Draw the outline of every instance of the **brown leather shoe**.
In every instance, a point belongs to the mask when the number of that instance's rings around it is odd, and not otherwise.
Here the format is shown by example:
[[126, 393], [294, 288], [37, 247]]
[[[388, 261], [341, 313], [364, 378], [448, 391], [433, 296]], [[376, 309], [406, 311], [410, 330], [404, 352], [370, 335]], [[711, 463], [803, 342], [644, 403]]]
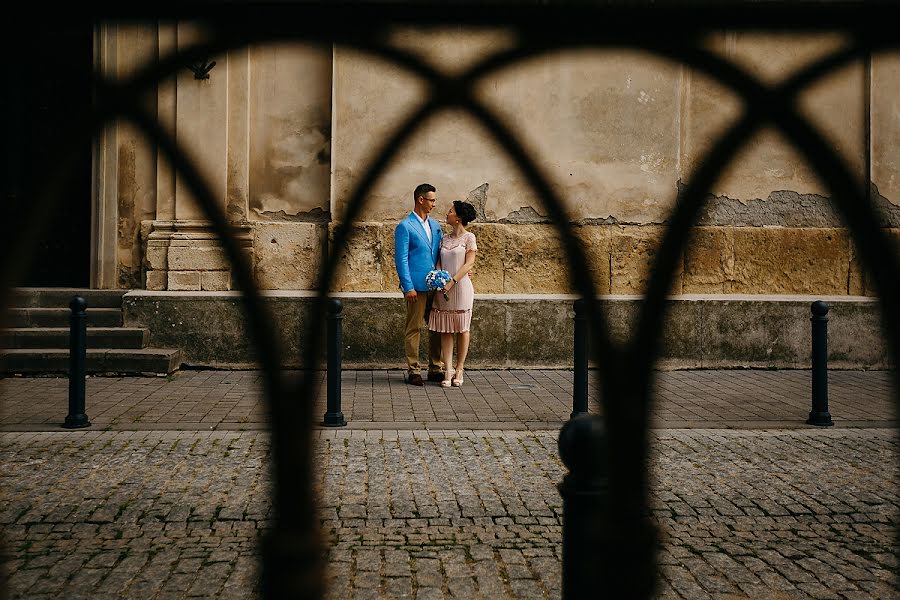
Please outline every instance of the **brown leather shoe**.
[[419, 374], [409, 374], [407, 381], [408, 384], [418, 386], [424, 386], [424, 382], [422, 376]]
[[428, 373], [427, 378], [428, 382], [442, 382], [445, 378], [445, 373], [442, 371], [434, 371]]

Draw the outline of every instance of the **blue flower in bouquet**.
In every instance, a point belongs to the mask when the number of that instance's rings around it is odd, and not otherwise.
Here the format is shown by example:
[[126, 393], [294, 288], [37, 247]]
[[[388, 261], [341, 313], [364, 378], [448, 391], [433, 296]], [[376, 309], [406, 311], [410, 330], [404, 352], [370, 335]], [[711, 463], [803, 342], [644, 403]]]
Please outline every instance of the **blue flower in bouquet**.
[[[431, 270], [426, 276], [426, 284], [430, 290], [444, 290], [444, 289], [451, 279], [451, 275], [448, 271], [441, 269], [443, 270]], [[442, 292], [445, 300], [449, 300], [449, 296], [446, 292]]]

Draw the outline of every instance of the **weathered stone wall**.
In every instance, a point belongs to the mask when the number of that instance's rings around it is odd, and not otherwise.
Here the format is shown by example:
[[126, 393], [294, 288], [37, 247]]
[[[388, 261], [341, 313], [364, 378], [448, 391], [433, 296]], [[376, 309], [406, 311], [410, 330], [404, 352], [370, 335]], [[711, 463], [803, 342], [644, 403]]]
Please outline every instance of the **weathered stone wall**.
[[[324, 253], [368, 162], [407, 115], [426, 98], [427, 90], [416, 78], [380, 61], [340, 48], [330, 51], [295, 45], [265, 45], [221, 55], [208, 80], [196, 80], [187, 69], [159, 87], [154, 103], [160, 120], [191, 153], [237, 231], [263, 289], [314, 289]], [[675, 197], [724, 128], [741, 113], [737, 96], [695, 71], [646, 55], [618, 50], [568, 52], [536, 58], [484, 78], [478, 96], [516, 130], [564, 202], [570, 221], [590, 258], [599, 294], [640, 294]], [[515, 166], [471, 117], [451, 110], [433, 117], [406, 142], [370, 193], [348, 248], [343, 248], [334, 290], [357, 292], [394, 292], [398, 287], [393, 265], [393, 227], [410, 211], [412, 187], [425, 180], [438, 186], [436, 217], [442, 218], [453, 199], [467, 199], [478, 207], [480, 219], [472, 226], [481, 248], [474, 281], [478, 293], [566, 293], [572, 291], [566, 260], [540, 201]], [[753, 137], [713, 188], [673, 280], [672, 294], [710, 293], [867, 295], [874, 290], [827, 191], [800, 154], [769, 129]], [[229, 266], [188, 189], [157, 154], [124, 128], [115, 140], [113, 172], [117, 173], [118, 286], [164, 290], [231, 290]], [[900, 57], [887, 55], [851, 65], [818, 83], [802, 96], [800, 106], [859, 177], [870, 181], [881, 224], [900, 246], [900, 105]], [[842, 37], [723, 33], [709, 37], [708, 46], [770, 82], [780, 80], [846, 42]], [[428, 30], [426, 45], [420, 31], [397, 31], [392, 41], [445, 69], [459, 70], [481, 55], [508, 47], [514, 40], [504, 31]], [[186, 24], [162, 25], [153, 30], [118, 31], [117, 73], [126, 75], [138, 62], [201, 38], [204, 32]]]
[[[203, 175], [207, 176], [219, 208], [227, 215], [262, 288], [267, 289], [305, 289], [314, 287], [319, 258], [323, 253], [329, 213], [331, 105], [331, 52], [298, 45], [279, 44], [232, 51], [217, 60], [208, 80], [198, 80], [187, 70], [178, 74], [173, 87], [160, 87], [159, 118], [170, 126]], [[184, 182], [161, 161], [157, 166], [157, 213], [141, 223], [141, 238], [144, 249], [144, 286], [150, 290], [215, 291], [232, 289], [234, 284], [229, 262], [208, 220]], [[160, 48], [163, 53], [175, 47], [185, 47], [203, 36], [203, 32], [181, 24], [159, 27]]]
[[[108, 125], [101, 142], [107, 145], [103, 150], [107, 163], [103, 176], [109, 179], [97, 187], [97, 212], [106, 216], [106, 226], [114, 229], [114, 233], [94, 243], [99, 249], [108, 241], [115, 240], [115, 268], [97, 277], [96, 282], [102, 287], [134, 288], [142, 286], [142, 263], [144, 251], [141, 241], [141, 221], [153, 218], [156, 212], [156, 150], [130, 123], [122, 121]], [[101, 36], [106, 47], [115, 49], [107, 55], [109, 61], [103, 66], [106, 76], [124, 78], [133, 74], [137, 66], [154, 60], [158, 52], [158, 39], [156, 29], [132, 25], [123, 24], [106, 28]], [[145, 99], [145, 107], [153, 112], [156, 107], [156, 97], [151, 95]]]
[[[834, 227], [755, 227], [705, 226], [694, 228], [687, 253], [678, 260], [671, 293], [874, 295], [874, 290], [845, 229]], [[571, 278], [556, 228], [548, 224], [473, 223], [469, 228], [478, 238], [479, 252], [473, 280], [477, 294], [572, 293]], [[665, 230], [664, 226], [576, 225], [573, 231], [585, 249], [598, 294], [638, 294], [644, 292], [657, 248]], [[343, 253], [333, 289], [337, 291], [395, 291], [398, 286], [393, 260], [393, 223], [366, 223], [355, 227], [350, 251]], [[900, 229], [890, 229], [890, 235], [900, 253]]]

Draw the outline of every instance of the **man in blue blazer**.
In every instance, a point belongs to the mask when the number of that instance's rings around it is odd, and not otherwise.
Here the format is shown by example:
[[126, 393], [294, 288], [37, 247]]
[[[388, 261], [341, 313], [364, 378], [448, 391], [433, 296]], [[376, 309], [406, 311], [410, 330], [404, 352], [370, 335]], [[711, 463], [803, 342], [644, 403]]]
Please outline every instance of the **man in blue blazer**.
[[[436, 190], [434, 186], [424, 183], [416, 187], [414, 194], [414, 210], [409, 216], [399, 222], [395, 230], [395, 264], [406, 303], [405, 346], [408, 371], [407, 382], [412, 385], [424, 386], [419, 359], [419, 347], [420, 331], [423, 321], [427, 321], [427, 313], [434, 292], [427, 289], [426, 276], [435, 267], [438, 256], [442, 231], [438, 222], [428, 216], [436, 203]], [[444, 370], [440, 355], [440, 335], [429, 331], [429, 356], [428, 381], [441, 381], [444, 377]]]

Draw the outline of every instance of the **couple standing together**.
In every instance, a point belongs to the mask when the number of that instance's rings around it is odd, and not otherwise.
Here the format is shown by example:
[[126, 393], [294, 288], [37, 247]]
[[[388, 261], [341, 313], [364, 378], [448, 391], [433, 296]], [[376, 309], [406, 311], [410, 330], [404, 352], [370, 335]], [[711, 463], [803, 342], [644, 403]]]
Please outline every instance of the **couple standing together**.
[[[424, 318], [429, 330], [429, 348], [428, 381], [439, 381], [443, 387], [458, 387], [463, 384], [465, 360], [468, 353], [474, 291], [469, 274], [474, 265], [477, 249], [475, 236], [464, 228], [478, 215], [472, 204], [456, 200], [446, 215], [450, 230], [445, 236], [439, 223], [429, 216], [436, 204], [436, 187], [426, 183], [416, 187], [414, 194], [414, 211], [398, 224], [395, 231], [395, 264], [406, 303], [405, 348], [408, 372], [407, 381], [410, 385], [424, 386], [419, 359], [419, 337], [420, 325]], [[425, 280], [429, 272], [444, 269], [452, 277], [442, 290], [429, 290]], [[457, 335], [457, 367], [452, 368], [453, 336]]]

